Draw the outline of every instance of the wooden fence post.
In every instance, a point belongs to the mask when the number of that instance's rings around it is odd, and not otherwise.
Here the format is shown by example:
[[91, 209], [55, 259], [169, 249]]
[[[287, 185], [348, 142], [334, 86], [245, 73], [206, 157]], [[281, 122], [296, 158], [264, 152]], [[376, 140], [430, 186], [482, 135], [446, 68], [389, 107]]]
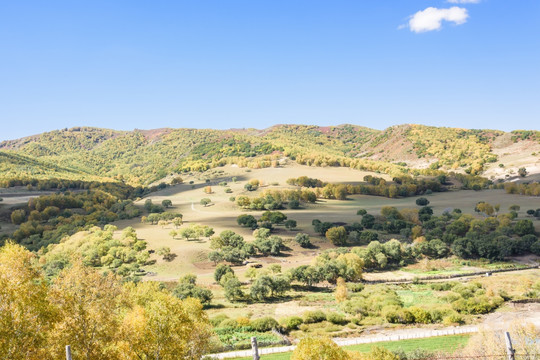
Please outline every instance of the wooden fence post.
[[505, 332], [506, 348], [507, 350], [508, 360], [515, 360], [515, 351], [513, 348], [511, 338], [509, 332]]
[[66, 351], [66, 360], [72, 360], [71, 352], [71, 348], [70, 345], [67, 345], [65, 349]]
[[251, 337], [252, 352], [253, 356], [253, 360], [260, 360], [259, 354], [258, 351], [258, 346], [256, 337]]

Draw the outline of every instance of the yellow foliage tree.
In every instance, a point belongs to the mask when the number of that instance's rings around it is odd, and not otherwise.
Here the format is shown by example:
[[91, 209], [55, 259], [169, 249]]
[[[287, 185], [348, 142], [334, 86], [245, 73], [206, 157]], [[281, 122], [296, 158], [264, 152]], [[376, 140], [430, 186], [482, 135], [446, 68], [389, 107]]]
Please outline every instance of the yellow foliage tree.
[[308, 337], [301, 340], [291, 356], [291, 360], [350, 360], [349, 354], [342, 349], [329, 338], [316, 338]]
[[414, 240], [422, 236], [423, 227], [417, 225], [413, 227], [412, 230], [411, 236], [413, 240]]
[[4, 247], [0, 248], [0, 359], [45, 359], [49, 358], [44, 350], [46, 339], [46, 334], [54, 317], [54, 312], [47, 300], [47, 286], [41, 275], [34, 265], [34, 255], [19, 245], [8, 242]]
[[56, 306], [58, 318], [49, 334], [49, 351], [56, 359], [64, 357], [64, 349], [66, 345], [71, 345], [74, 358], [99, 360], [116, 359], [117, 353], [118, 329], [120, 325], [120, 317], [126, 301], [125, 293], [119, 281], [112, 275], [102, 275], [94, 269], [84, 266], [80, 260], [76, 260], [71, 267], [62, 271], [52, 285], [49, 292], [49, 301]]
[[124, 338], [120, 346], [123, 351], [125, 360], [136, 358], [148, 360], [161, 360], [200, 359], [205, 352], [208, 346], [211, 335], [211, 329], [206, 316], [199, 301], [190, 298], [183, 301], [173, 296], [168, 292], [159, 288], [159, 284], [152, 282], [146, 282], [136, 285], [132, 284], [127, 285], [130, 296], [134, 302], [133, 308], [129, 310], [124, 319], [121, 327]]
[[348, 292], [345, 280], [343, 278], [339, 277], [337, 280], [337, 285], [335, 291], [335, 297], [337, 302], [340, 303], [348, 299]]
[[351, 281], [358, 281], [362, 279], [363, 268], [364, 266], [364, 261], [361, 257], [354, 253], [345, 253], [347, 254], [342, 254], [337, 257], [337, 261], [345, 264], [346, 272], [346, 278]]
[[142, 359], [146, 360], [199, 359], [207, 351], [211, 334], [211, 327], [199, 301], [194, 299], [180, 300], [154, 282], [147, 282], [137, 285], [130, 283], [124, 287], [115, 275], [103, 275], [94, 268], [86, 267], [80, 259], [72, 259], [70, 267], [63, 270], [49, 286], [35, 264], [34, 255], [19, 245], [8, 243], [0, 249], [0, 359], [31, 360], [59, 359], [64, 357], [65, 345], [71, 345], [73, 357], [79, 359], [96, 360]]

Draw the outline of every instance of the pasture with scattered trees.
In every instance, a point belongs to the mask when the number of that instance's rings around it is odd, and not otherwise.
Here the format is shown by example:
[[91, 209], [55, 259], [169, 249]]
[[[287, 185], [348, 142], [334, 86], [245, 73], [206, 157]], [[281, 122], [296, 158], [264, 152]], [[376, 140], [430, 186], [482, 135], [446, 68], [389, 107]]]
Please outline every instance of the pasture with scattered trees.
[[[411, 326], [455, 326], [478, 323], [484, 315], [507, 308], [510, 301], [540, 298], [540, 274], [531, 268], [540, 258], [540, 214], [536, 182], [499, 184], [474, 174], [489, 161], [489, 154], [481, 153], [467, 174], [435, 170], [383, 173], [404, 166], [393, 164], [374, 173], [369, 166], [357, 171], [355, 160], [336, 168], [326, 166], [317, 168], [288, 163], [251, 167], [210, 165], [201, 158], [182, 170], [182, 178], [170, 173], [168, 183], [142, 187], [117, 183], [79, 182], [72, 180], [15, 180], [9, 191], [36, 191], [17, 203], [9, 193], [0, 204], [1, 267], [0, 290], [16, 317], [4, 318], [9, 329], [25, 334], [17, 343], [0, 342], [1, 355], [10, 354], [22, 343], [31, 344], [23, 357], [59, 357], [60, 345], [75, 339], [89, 346], [75, 350], [77, 355], [99, 358], [143, 357], [164, 347], [160, 358], [171, 358], [167, 350], [187, 359], [211, 352], [248, 348], [252, 335], [257, 337], [261, 346], [284, 344], [282, 335], [305, 340], [292, 356], [298, 359], [311, 357], [309, 349], [325, 349], [345, 359], [381, 356], [387, 360], [404, 354], [375, 350], [369, 355], [353, 354], [334, 347], [319, 336], [352, 337], [372, 329]], [[88, 309], [88, 323], [105, 330], [91, 338], [72, 323]], [[296, 161], [315, 164], [328, 158], [297, 152]], [[418, 147], [419, 154], [441, 150], [428, 144]], [[108, 317], [92, 317], [92, 310], [102, 308]], [[168, 331], [158, 327], [160, 320], [171, 326]], [[92, 296], [77, 302], [77, 296], [91, 292]], [[188, 170], [197, 163], [205, 172]], [[275, 148], [256, 148], [263, 153]], [[450, 156], [439, 165], [450, 164]]]

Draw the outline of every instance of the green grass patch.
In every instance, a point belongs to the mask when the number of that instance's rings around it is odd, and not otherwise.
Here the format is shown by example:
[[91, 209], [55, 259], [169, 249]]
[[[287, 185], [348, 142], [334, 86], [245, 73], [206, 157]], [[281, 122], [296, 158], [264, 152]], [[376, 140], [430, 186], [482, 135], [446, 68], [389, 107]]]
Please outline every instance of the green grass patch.
[[403, 303], [403, 307], [408, 307], [417, 305], [421, 305], [441, 303], [441, 301], [435, 296], [431, 290], [420, 291], [408, 290], [397, 290], [396, 292], [400, 298]]
[[470, 335], [453, 335], [449, 336], [444, 336], [428, 338], [386, 342], [363, 344], [346, 347], [346, 349], [361, 352], [368, 352], [375, 346], [383, 347], [391, 351], [395, 351], [402, 350], [407, 353], [414, 350], [419, 349], [435, 352], [440, 352], [451, 353], [457, 349], [465, 346], [470, 338]]
[[[396, 351], [401, 350], [405, 352], [410, 352], [417, 349], [420, 349], [432, 352], [440, 352], [451, 353], [460, 348], [465, 346], [470, 339], [470, 335], [452, 335], [450, 336], [444, 336], [428, 338], [375, 343], [355, 345], [344, 347], [344, 349], [365, 353], [370, 351], [374, 346], [383, 347], [391, 351]], [[292, 353], [284, 353], [265, 355], [261, 356], [261, 360], [290, 360]], [[252, 360], [251, 356], [244, 358], [239, 358], [236, 360]]]

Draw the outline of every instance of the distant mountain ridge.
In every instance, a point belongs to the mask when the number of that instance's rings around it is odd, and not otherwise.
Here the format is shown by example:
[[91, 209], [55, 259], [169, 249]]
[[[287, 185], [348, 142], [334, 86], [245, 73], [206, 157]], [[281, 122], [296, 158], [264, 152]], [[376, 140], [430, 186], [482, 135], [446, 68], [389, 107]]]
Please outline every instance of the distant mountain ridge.
[[236, 163], [242, 166], [259, 167], [275, 166], [278, 159], [287, 157], [300, 163], [315, 166], [347, 166], [394, 174], [409, 172], [413, 169], [463, 170], [475, 174], [481, 174], [491, 164], [495, 163], [506, 147], [516, 143], [524, 143], [526, 148], [536, 149], [540, 140], [540, 131], [516, 131], [509, 133], [497, 130], [474, 130], [406, 124], [393, 126], [381, 131], [355, 125], [346, 124], [337, 126], [276, 125], [266, 129], [237, 129], [223, 130], [201, 129], [173, 129], [167, 128], [147, 130], [120, 131], [88, 127], [79, 127], [53, 131], [0, 143], [0, 167], [2, 179], [21, 177], [47, 178], [47, 177], [120, 180], [133, 184], [148, 184], [174, 172], [199, 171], [229, 163]]

